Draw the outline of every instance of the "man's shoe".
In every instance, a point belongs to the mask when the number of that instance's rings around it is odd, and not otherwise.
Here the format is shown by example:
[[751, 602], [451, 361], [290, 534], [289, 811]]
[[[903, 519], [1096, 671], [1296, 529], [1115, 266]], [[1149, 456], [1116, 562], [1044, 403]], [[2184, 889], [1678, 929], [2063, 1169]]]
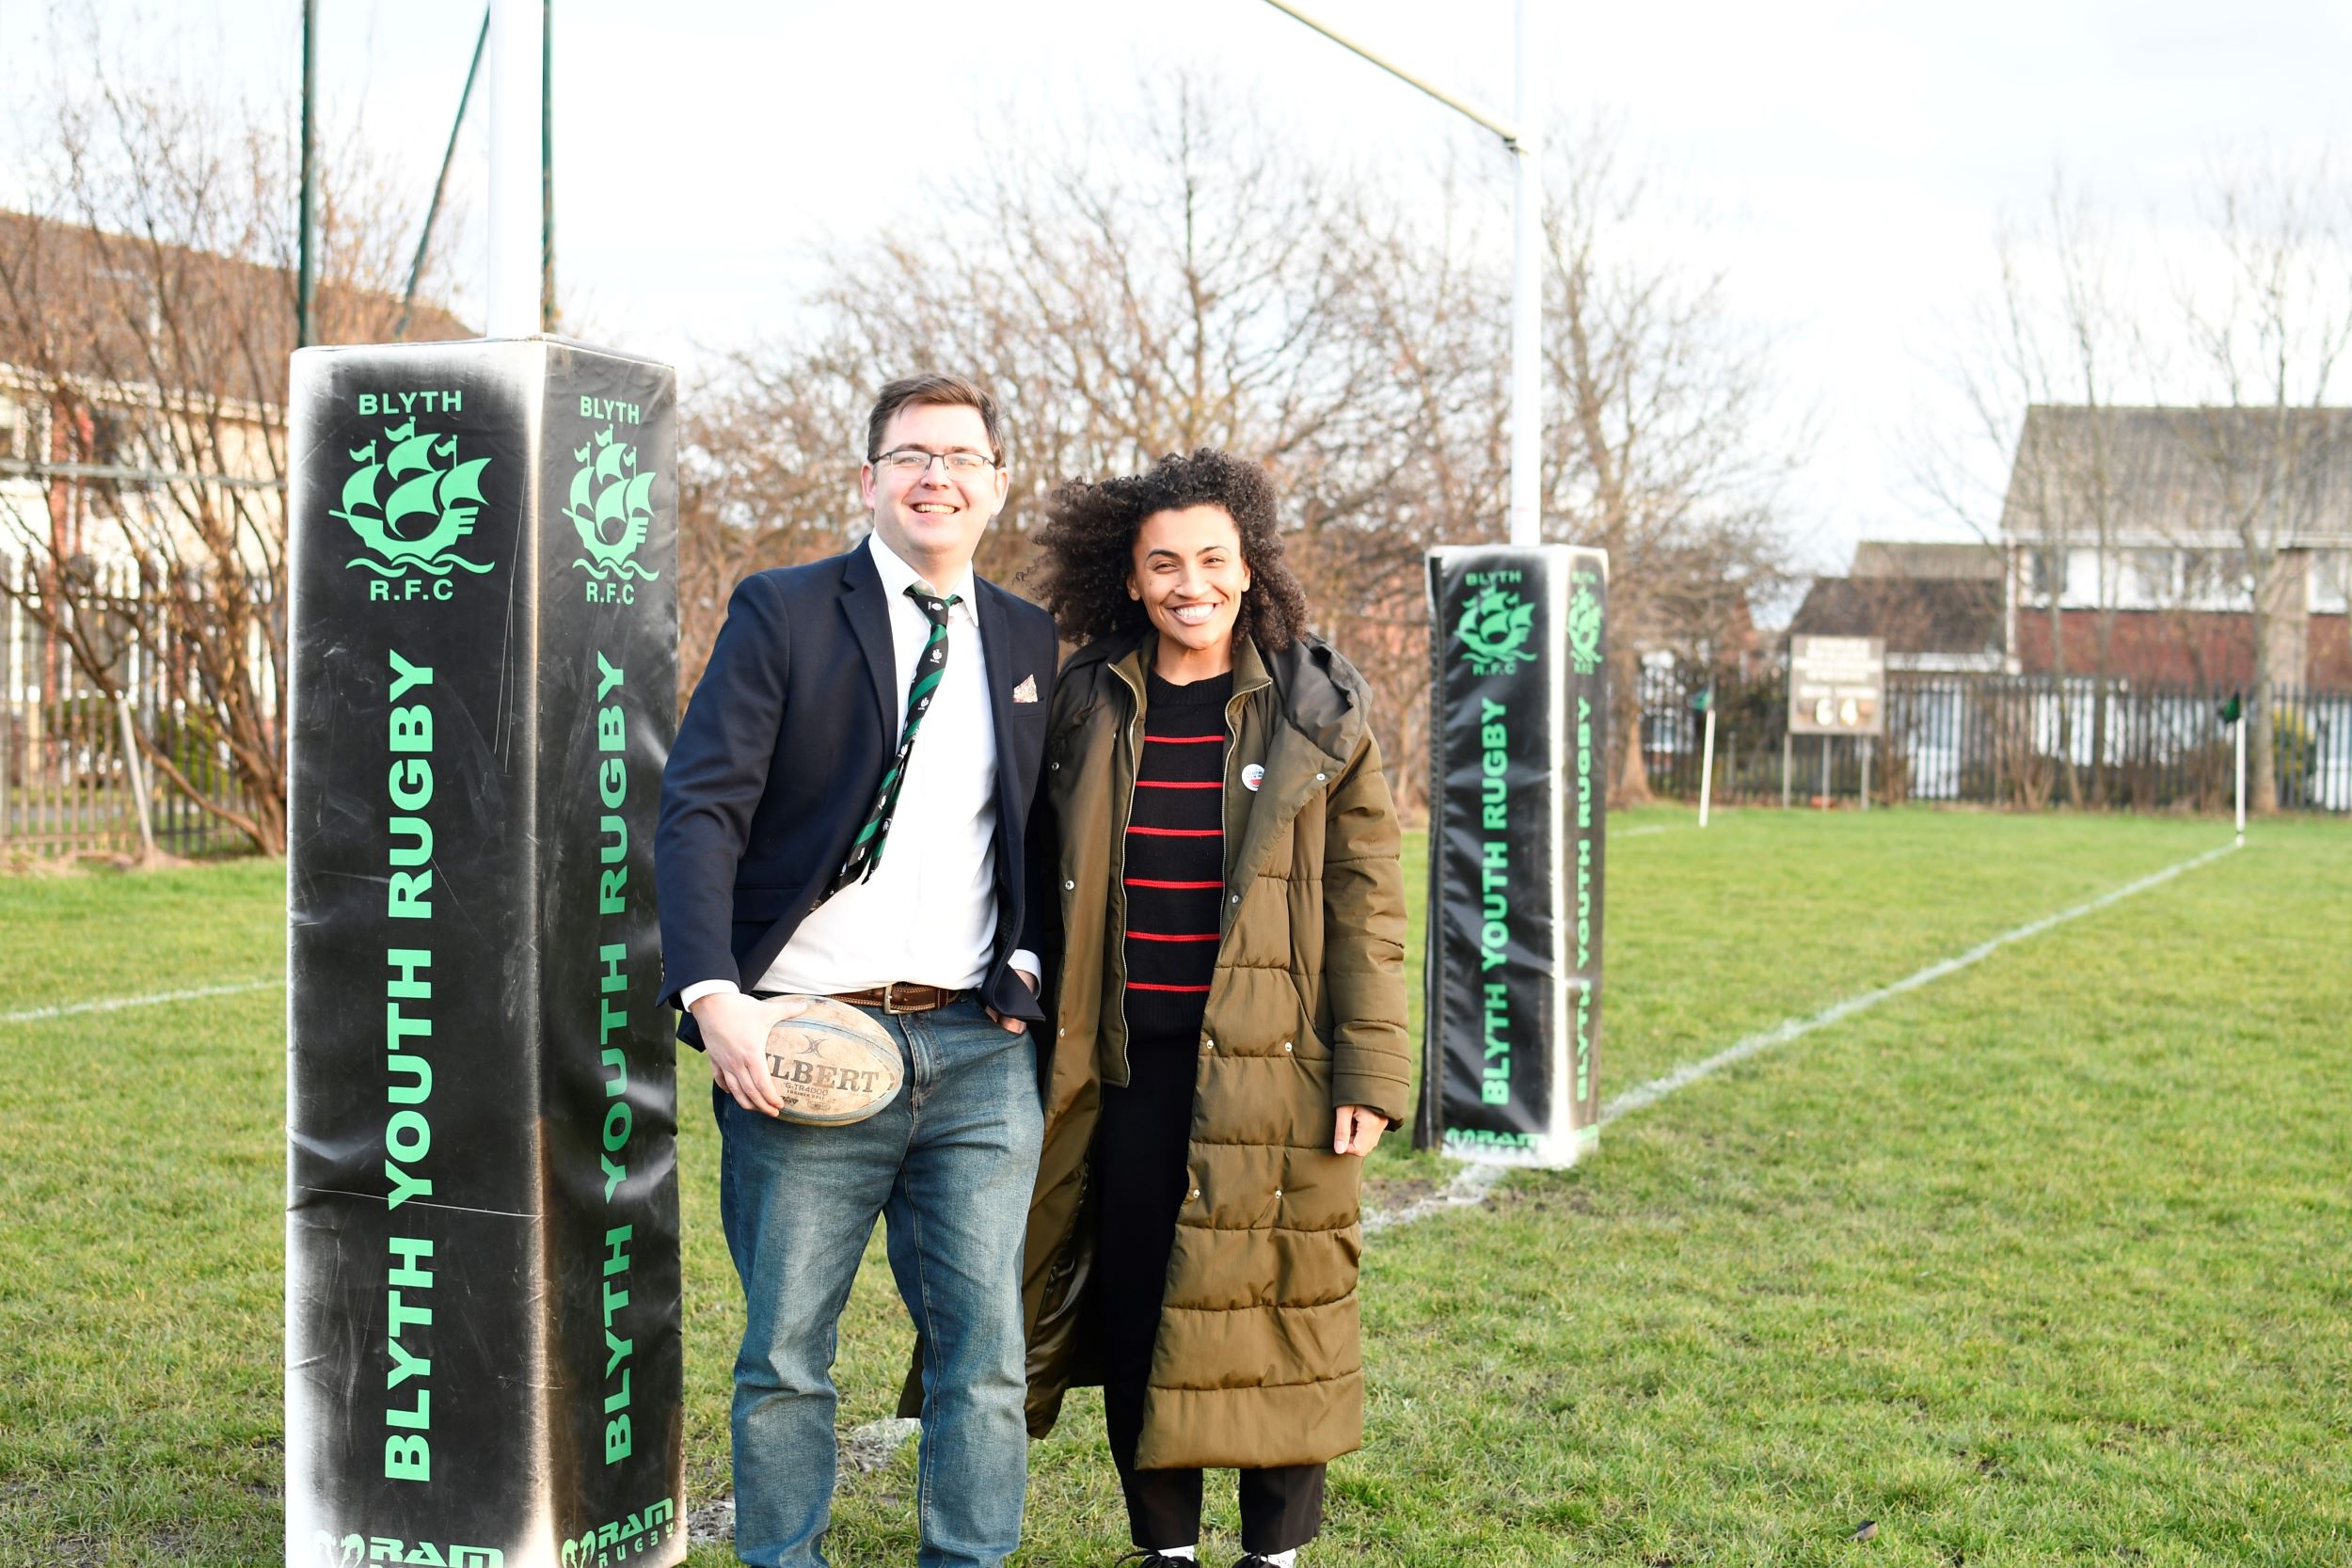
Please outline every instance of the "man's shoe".
[[1141, 1548], [1136, 1548], [1117, 1561], [1113, 1568], [1200, 1568], [1194, 1559], [1169, 1556], [1157, 1551]]
[[1236, 1561], [1232, 1568], [1274, 1568], [1271, 1560], [1265, 1557], [1255, 1553], [1249, 1553], [1245, 1555]]

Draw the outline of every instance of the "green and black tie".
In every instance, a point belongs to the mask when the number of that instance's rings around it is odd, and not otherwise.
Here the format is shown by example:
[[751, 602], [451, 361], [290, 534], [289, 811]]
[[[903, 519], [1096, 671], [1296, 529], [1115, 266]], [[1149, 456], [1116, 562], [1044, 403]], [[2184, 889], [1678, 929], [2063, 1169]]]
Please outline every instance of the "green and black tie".
[[947, 647], [947, 618], [950, 608], [961, 601], [958, 595], [940, 596], [927, 582], [917, 580], [903, 591], [919, 606], [930, 626], [910, 689], [901, 736], [894, 758], [881, 784], [871, 811], [853, 840], [847, 858], [829, 884], [826, 898], [870, 876], [881, 862], [915, 738], [944, 674]]

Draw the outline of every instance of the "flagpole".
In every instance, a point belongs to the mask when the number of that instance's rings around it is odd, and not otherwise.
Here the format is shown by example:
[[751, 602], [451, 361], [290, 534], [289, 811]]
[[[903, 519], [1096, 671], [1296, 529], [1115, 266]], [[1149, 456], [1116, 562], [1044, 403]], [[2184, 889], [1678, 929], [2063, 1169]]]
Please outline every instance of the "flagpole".
[[2242, 847], [2245, 841], [2246, 811], [2246, 721], [2242, 710], [2235, 723], [2235, 843]]
[[1716, 720], [1714, 706], [1710, 699], [1705, 712], [1701, 798], [1699, 804], [1698, 827], [1704, 829], [1708, 825], [1711, 797], [1712, 756]]

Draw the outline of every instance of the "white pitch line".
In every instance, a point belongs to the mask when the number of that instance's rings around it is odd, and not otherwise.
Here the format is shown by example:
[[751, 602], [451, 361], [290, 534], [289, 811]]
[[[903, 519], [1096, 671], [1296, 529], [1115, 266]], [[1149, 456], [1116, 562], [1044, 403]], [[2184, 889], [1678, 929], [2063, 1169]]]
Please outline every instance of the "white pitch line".
[[1612, 840], [1629, 838], [1673, 831], [1682, 824], [1651, 824], [1609, 832], [1607, 837]]
[[[2001, 948], [2109, 906], [2240, 848], [2232, 843], [2184, 861], [2070, 909], [2037, 919], [1888, 985], [1847, 998], [1807, 1018], [1787, 1020], [1771, 1029], [1743, 1037], [1723, 1051], [1627, 1091], [1605, 1104], [1598, 1120], [1601, 1126], [1657, 1102], [1678, 1089], [1730, 1066], [1978, 963]], [[1360, 1224], [1366, 1237], [1457, 1208], [1481, 1206], [1512, 1167], [1502, 1164], [1463, 1164], [1446, 1188], [1397, 1211], [1366, 1212]]]
[[1663, 1076], [1629, 1089], [1604, 1104], [1597, 1124], [1604, 1127], [1719, 1070], [1979, 963], [2002, 948], [2112, 905], [2234, 851], [2239, 846], [2229, 843], [2152, 874], [2079, 905], [2032, 921], [1885, 986], [1850, 997], [1806, 1018], [1787, 1020], [1769, 1029], [1746, 1037], [1710, 1056], [1687, 1064]]
[[93, 1012], [102, 1012], [214, 997], [240, 994], [284, 985], [282, 978], [270, 978], [136, 996], [101, 999], [0, 1014], [0, 1023], [16, 1023], [40, 1021]]

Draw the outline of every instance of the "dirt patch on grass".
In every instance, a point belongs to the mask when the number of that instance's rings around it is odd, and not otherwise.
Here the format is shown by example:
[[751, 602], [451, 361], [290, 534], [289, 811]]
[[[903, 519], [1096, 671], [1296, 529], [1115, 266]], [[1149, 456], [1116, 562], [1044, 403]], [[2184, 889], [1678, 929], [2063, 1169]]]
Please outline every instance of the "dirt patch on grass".
[[1370, 1178], [1363, 1183], [1360, 1205], [1368, 1212], [1397, 1212], [1436, 1195], [1441, 1190], [1441, 1182], [1421, 1177], [1400, 1177], [1396, 1178]]

